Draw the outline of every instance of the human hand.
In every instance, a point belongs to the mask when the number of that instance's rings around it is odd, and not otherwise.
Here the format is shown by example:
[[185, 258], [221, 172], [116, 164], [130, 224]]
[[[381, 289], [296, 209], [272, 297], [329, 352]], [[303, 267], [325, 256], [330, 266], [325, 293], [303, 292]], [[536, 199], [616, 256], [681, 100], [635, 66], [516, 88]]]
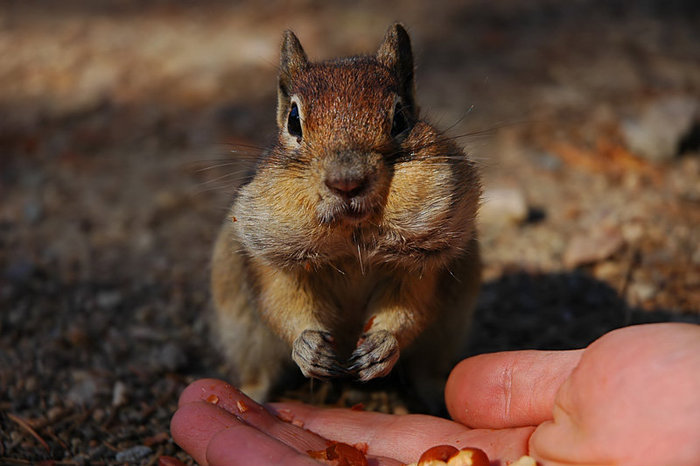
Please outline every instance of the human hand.
[[296, 403], [281, 403], [268, 406], [258, 405], [235, 388], [219, 380], [204, 379], [192, 383], [181, 395], [178, 410], [171, 421], [171, 430], [175, 441], [201, 465], [266, 464], [294, 465], [319, 464], [305, 452], [323, 450], [328, 446], [327, 439], [352, 444], [366, 444], [369, 464], [393, 466], [415, 461], [427, 449], [438, 444], [451, 444], [459, 447], [474, 446], [481, 448], [491, 457], [518, 458], [524, 450], [532, 428], [526, 427], [496, 431], [470, 428], [445, 419], [422, 415], [397, 416], [346, 409], [322, 409]]
[[529, 455], [545, 466], [572, 465], [653, 465], [700, 466], [700, 325], [672, 324], [643, 325], [624, 328], [608, 333], [583, 350], [567, 352], [541, 352], [529, 351], [480, 355], [463, 361], [453, 370], [446, 388], [448, 409], [453, 419], [473, 428], [511, 429], [520, 426], [537, 426], [529, 440]]
[[294, 423], [285, 422], [229, 385], [216, 380], [200, 380], [186, 389], [171, 425], [174, 439], [202, 465], [235, 464], [317, 464], [305, 453], [310, 450], [321, 450], [328, 446], [324, 437], [351, 444], [366, 443], [370, 464], [392, 465], [415, 461], [423, 451], [437, 444], [451, 444], [461, 448], [468, 446], [482, 448], [491, 459], [505, 464], [528, 452], [544, 465], [577, 464], [684, 465], [697, 464], [700, 457], [696, 443], [700, 419], [697, 392], [700, 387], [700, 327], [680, 324], [660, 324], [627, 328], [606, 335], [585, 350], [557, 352], [512, 352], [478, 356], [464, 361], [454, 369], [446, 389], [448, 408], [457, 422], [421, 415], [394, 416], [337, 409], [323, 409], [297, 404], [276, 404], [271, 408], [294, 418]]

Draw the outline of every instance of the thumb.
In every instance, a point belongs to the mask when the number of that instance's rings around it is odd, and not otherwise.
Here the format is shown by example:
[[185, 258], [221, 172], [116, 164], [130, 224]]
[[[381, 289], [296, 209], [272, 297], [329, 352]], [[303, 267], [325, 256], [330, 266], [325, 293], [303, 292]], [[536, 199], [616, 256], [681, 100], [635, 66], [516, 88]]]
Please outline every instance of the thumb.
[[472, 428], [504, 428], [537, 425], [552, 418], [552, 410], [557, 391], [579, 361], [583, 350], [571, 351], [516, 351], [480, 355], [463, 360], [453, 370], [446, 385], [445, 396], [448, 410], [453, 419]]

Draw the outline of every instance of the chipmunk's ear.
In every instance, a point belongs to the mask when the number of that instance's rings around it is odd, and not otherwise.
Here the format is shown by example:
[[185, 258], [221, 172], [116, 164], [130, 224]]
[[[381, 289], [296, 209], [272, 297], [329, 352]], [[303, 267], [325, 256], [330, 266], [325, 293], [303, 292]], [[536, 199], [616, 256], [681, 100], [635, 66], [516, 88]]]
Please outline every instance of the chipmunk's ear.
[[412, 113], [416, 111], [414, 100], [414, 70], [411, 44], [409, 35], [403, 26], [399, 23], [394, 23], [387, 31], [383, 42], [380, 46], [376, 55], [377, 60], [388, 68], [395, 74], [399, 81], [401, 97]]
[[286, 30], [283, 35], [283, 39], [281, 49], [279, 77], [280, 87], [284, 86], [287, 90], [292, 79], [308, 65], [308, 59], [298, 39], [292, 31]]
[[291, 84], [299, 72], [303, 71], [308, 64], [308, 59], [296, 35], [292, 31], [288, 30], [283, 33], [283, 39], [281, 48], [280, 65], [278, 80], [278, 98], [277, 119], [280, 126], [284, 124], [289, 105]]

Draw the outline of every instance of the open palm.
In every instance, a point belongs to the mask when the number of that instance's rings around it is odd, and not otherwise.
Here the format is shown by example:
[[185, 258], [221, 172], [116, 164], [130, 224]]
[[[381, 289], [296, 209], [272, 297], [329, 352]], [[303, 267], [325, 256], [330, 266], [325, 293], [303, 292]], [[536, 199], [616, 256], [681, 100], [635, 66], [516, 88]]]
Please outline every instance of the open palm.
[[423, 415], [390, 415], [341, 409], [325, 409], [292, 403], [260, 406], [223, 381], [206, 379], [195, 382], [184, 391], [170, 428], [176, 441], [202, 465], [259, 464], [304, 465], [319, 464], [306, 453], [326, 449], [329, 439], [366, 447], [369, 464], [396, 465], [416, 461], [422, 452], [438, 444], [482, 448], [492, 460], [504, 464], [528, 453], [544, 465], [700, 465], [700, 367], [700, 326], [685, 324], [653, 324], [612, 331], [584, 350], [551, 352], [527, 351], [489, 354], [470, 358], [456, 366], [446, 386], [446, 402], [454, 421]]

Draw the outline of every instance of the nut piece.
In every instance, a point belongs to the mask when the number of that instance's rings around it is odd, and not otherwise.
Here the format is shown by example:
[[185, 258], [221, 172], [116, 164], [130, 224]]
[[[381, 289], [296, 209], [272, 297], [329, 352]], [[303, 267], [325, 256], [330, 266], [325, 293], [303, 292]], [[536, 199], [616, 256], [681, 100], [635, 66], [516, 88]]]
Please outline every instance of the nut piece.
[[437, 466], [445, 464], [451, 458], [459, 453], [459, 450], [453, 446], [449, 445], [438, 445], [426, 450], [421, 456], [418, 461], [418, 466]]
[[475, 448], [466, 448], [461, 450], [447, 461], [447, 466], [489, 466], [490, 462], [486, 454], [482, 450]]
[[[439, 445], [429, 449], [423, 453], [417, 463], [413, 463], [408, 466], [441, 466], [445, 465], [452, 466], [489, 466], [490, 462], [487, 456], [482, 450], [475, 448], [465, 448], [461, 450], [449, 445]], [[522, 466], [528, 465], [518, 465]]]
[[347, 444], [339, 442], [331, 441], [326, 449], [317, 451], [307, 450], [308, 455], [324, 464], [334, 466], [367, 466], [368, 464], [364, 453], [357, 448]]
[[523, 456], [517, 460], [509, 465], [510, 466], [537, 466], [537, 464], [533, 457], [527, 456]]
[[247, 405], [241, 400], [238, 400], [236, 403], [237, 408], [239, 413], [244, 413], [248, 411], [249, 409]]

